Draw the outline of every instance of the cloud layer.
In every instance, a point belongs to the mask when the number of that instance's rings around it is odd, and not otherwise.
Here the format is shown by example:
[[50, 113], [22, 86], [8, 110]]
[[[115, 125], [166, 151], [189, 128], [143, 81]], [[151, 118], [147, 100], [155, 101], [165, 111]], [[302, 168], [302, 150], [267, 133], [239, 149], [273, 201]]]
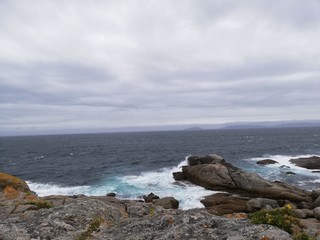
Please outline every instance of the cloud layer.
[[218, 123], [222, 122], [297, 119], [320, 119], [320, 43], [320, 0], [295, 0], [272, 3], [268, 1], [182, 1], [149, 1], [145, 0], [91, 1], [44, 1], [36, 0], [26, 1], [5, 0], [0, 3], [0, 132], [29, 130], [82, 129], [131, 126], [144, 126], [193, 123]]

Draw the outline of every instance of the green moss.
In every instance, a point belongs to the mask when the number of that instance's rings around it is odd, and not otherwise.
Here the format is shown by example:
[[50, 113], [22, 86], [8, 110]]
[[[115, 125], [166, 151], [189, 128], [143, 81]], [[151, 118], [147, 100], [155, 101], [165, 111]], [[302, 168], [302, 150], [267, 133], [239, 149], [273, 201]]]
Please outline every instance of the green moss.
[[2, 207], [7, 206], [5, 204], [1, 203], [0, 202], [0, 207]]
[[45, 201], [38, 201], [40, 202], [36, 201], [29, 201], [22, 204], [28, 204], [37, 206], [39, 209], [43, 208], [47, 208], [48, 209], [53, 207], [54, 206], [50, 203]]
[[155, 208], [151, 207], [149, 209], [149, 213], [151, 216], [155, 215]]
[[98, 230], [100, 226], [103, 221], [104, 220], [100, 217], [95, 217], [89, 225], [86, 231], [81, 234], [74, 239], [77, 240], [86, 240], [91, 238], [92, 237], [92, 233]]
[[300, 234], [295, 234], [293, 237], [294, 240], [317, 240], [313, 237], [311, 237], [305, 233], [298, 233]]

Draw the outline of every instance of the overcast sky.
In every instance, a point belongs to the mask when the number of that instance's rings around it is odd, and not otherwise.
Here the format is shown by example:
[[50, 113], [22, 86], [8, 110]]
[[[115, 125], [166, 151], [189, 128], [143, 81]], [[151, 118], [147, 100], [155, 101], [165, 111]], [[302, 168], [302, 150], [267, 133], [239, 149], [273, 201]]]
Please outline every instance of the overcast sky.
[[247, 1], [210, 0], [157, 0], [89, 0], [56, 0], [52, 1], [40, 0], [17, 1], [13, 0], [0, 0], [0, 133], [68, 129], [85, 129], [136, 126], [146, 126], [199, 123], [206, 124], [241, 121], [320, 119], [320, 0]]

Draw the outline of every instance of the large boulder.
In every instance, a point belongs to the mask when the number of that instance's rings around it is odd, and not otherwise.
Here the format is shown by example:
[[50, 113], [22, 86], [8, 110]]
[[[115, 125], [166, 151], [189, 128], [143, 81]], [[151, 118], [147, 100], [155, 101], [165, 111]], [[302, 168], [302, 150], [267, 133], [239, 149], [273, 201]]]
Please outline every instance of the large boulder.
[[309, 169], [320, 169], [320, 157], [316, 156], [314, 156], [307, 158], [303, 158], [291, 159], [290, 162], [300, 167], [301, 167]]
[[201, 164], [189, 166], [183, 166], [182, 171], [189, 181], [195, 184], [211, 190], [222, 190], [243, 191], [255, 197], [269, 198], [274, 199], [284, 199], [296, 202], [311, 202], [311, 193], [281, 182], [274, 182], [266, 180], [254, 173], [250, 173], [242, 170], [226, 162], [210, 164]]
[[17, 177], [11, 175], [7, 173], [1, 172], [0, 173], [0, 191], [2, 191], [8, 186], [9, 186], [19, 191], [24, 192], [29, 192], [30, 190], [29, 186], [26, 183], [26, 182]]
[[206, 196], [201, 201], [202, 204], [207, 208], [208, 212], [217, 215], [223, 215], [232, 213], [237, 212], [247, 212], [247, 210], [246, 203], [247, 203], [249, 199], [248, 198], [238, 197], [228, 193], [217, 193], [217, 194]]

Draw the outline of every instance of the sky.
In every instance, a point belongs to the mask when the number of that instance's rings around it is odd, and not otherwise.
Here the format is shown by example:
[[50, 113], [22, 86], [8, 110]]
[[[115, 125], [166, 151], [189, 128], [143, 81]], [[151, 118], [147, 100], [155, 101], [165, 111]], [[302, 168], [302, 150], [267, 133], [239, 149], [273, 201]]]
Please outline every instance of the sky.
[[0, 0], [0, 134], [13, 133], [83, 129], [178, 125], [191, 124], [214, 124], [227, 122], [320, 119], [320, 0], [284, 0], [280, 1], [260, 0], [231, 0], [157, 0], [57, 0], [53, 1], [41, 0]]

